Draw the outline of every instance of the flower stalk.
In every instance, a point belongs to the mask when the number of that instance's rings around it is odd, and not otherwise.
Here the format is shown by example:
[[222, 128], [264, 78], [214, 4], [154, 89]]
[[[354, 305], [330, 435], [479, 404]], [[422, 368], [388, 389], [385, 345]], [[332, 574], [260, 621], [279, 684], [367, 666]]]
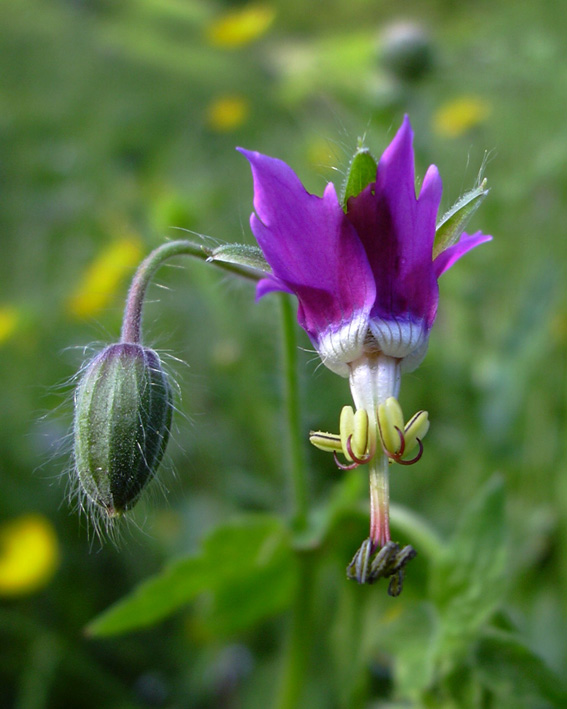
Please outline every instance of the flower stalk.
[[[120, 342], [107, 347], [86, 366], [75, 395], [74, 440], [74, 467], [82, 507], [104, 512], [104, 520], [117, 518], [135, 505], [143, 490], [156, 474], [164, 454], [169, 439], [173, 409], [172, 391], [158, 353], [142, 345], [142, 312], [148, 285], [159, 267], [169, 258], [180, 255], [187, 255], [210, 261], [213, 251], [185, 240], [179, 240], [164, 244], [153, 251], [140, 265], [130, 287], [125, 308]], [[261, 277], [253, 269], [236, 264], [215, 261], [216, 266], [256, 281]]]
[[290, 299], [284, 295], [281, 301], [283, 360], [286, 416], [289, 447], [289, 465], [291, 472], [293, 507], [292, 519], [295, 530], [299, 532], [304, 530], [307, 524], [308, 498], [306, 468], [307, 468], [304, 450], [301, 421], [301, 413], [298, 370], [297, 365], [297, 337], [294, 313]]
[[121, 337], [121, 342], [140, 343], [141, 339], [141, 325], [143, 304], [148, 285], [158, 269], [167, 259], [180, 255], [191, 256], [200, 260], [208, 261], [220, 268], [256, 282], [261, 278], [253, 270], [236, 264], [213, 260], [213, 251], [201, 245], [195, 244], [187, 240], [176, 240], [162, 245], [154, 250], [149, 255], [139, 266], [130, 287], [125, 307]]
[[[292, 496], [292, 525], [296, 533], [302, 533], [307, 526], [309, 506], [307, 476], [307, 464], [302, 436], [297, 337], [295, 319], [291, 301], [287, 294], [280, 298], [281, 310], [283, 367], [287, 437], [288, 441], [287, 451], [288, 465], [291, 472]], [[278, 709], [293, 709], [300, 705], [301, 694], [303, 690], [311, 652], [311, 638], [313, 579], [315, 570], [313, 554], [308, 551], [296, 548], [298, 579], [294, 594], [291, 613], [291, 620], [284, 658], [283, 671], [277, 705]]]

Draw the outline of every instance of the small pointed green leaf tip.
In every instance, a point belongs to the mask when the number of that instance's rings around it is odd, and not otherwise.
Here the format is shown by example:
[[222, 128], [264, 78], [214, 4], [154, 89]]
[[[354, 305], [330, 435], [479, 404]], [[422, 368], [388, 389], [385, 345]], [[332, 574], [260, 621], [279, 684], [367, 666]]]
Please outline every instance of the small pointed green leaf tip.
[[120, 343], [109, 346], [96, 356], [88, 366], [78, 387], [75, 398], [74, 441], [74, 462], [80, 488], [90, 502], [104, 510], [109, 517], [119, 516], [134, 505], [143, 489], [156, 473], [168, 442], [173, 408], [171, 390], [157, 353], [150, 349], [134, 343]]
[[271, 272], [271, 268], [264, 257], [261, 249], [256, 246], [241, 244], [225, 244], [214, 249], [211, 254], [208, 260], [226, 263], [234, 264], [266, 273]]
[[438, 223], [436, 229], [436, 235], [433, 250], [433, 259], [435, 259], [439, 254], [458, 241], [461, 235], [466, 228], [469, 221], [487, 195], [489, 191], [486, 187], [487, 180], [483, 179], [479, 185], [463, 195], [443, 216]]
[[366, 186], [376, 180], [377, 168], [377, 164], [367, 148], [360, 146], [350, 162], [343, 190], [342, 205], [346, 212], [349, 197], [356, 196], [362, 192]]

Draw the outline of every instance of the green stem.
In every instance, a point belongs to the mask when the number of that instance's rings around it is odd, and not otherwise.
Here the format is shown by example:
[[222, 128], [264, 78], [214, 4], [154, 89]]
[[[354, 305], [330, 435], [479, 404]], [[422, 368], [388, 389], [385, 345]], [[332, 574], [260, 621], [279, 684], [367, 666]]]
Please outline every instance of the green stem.
[[284, 377], [286, 412], [288, 434], [289, 456], [291, 470], [293, 505], [293, 523], [296, 532], [303, 531], [307, 525], [308, 497], [305, 453], [301, 423], [298, 368], [296, 324], [294, 311], [288, 295], [284, 295], [281, 299], [284, 367]]
[[[180, 255], [187, 255], [205, 261], [211, 259], [212, 251], [205, 247], [182, 239], [164, 244], [152, 251], [146, 259], [140, 264], [130, 287], [125, 308], [121, 338], [121, 342], [141, 343], [141, 325], [143, 304], [145, 295], [148, 285], [158, 268], [169, 258]], [[234, 264], [217, 261], [210, 261], [213, 265], [256, 282], [261, 276], [257, 276], [250, 270]]]
[[[289, 296], [283, 295], [281, 301], [284, 378], [289, 458], [291, 470], [293, 505], [292, 523], [296, 534], [304, 531], [307, 526], [308, 504], [307, 469], [302, 429], [299, 388], [297, 334], [295, 314]], [[301, 705], [300, 701], [305, 682], [311, 651], [311, 601], [313, 589], [314, 561], [313, 554], [296, 549], [296, 556], [298, 567], [298, 580], [293, 599], [291, 622], [284, 658], [284, 664], [281, 688], [276, 704], [279, 709], [295, 709]]]
[[280, 692], [277, 698], [276, 705], [277, 709], [296, 709], [302, 706], [301, 697], [310, 660], [312, 631], [311, 624], [311, 615], [314, 574], [314, 561], [312, 553], [297, 551], [298, 571], [298, 581], [293, 602], [290, 632], [287, 641], [284, 670]]

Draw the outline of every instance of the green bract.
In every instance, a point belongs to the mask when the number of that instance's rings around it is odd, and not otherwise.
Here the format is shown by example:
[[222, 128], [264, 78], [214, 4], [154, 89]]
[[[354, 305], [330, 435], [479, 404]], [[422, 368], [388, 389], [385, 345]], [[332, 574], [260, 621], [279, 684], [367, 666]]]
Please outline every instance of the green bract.
[[209, 260], [212, 261], [239, 265], [263, 273], [271, 271], [270, 267], [265, 258], [260, 248], [256, 246], [241, 244], [225, 244], [214, 249], [211, 253]]
[[489, 191], [486, 187], [487, 180], [483, 179], [477, 186], [463, 195], [443, 216], [438, 222], [436, 226], [436, 232], [433, 250], [433, 258], [435, 259], [438, 255], [451, 246], [458, 242], [469, 221], [487, 195]]
[[134, 505], [143, 489], [157, 471], [168, 441], [172, 414], [172, 393], [158, 355], [152, 350], [134, 343], [119, 343], [107, 347], [89, 364], [77, 390], [75, 401], [74, 446], [75, 465], [80, 487], [89, 500], [105, 510], [109, 517], [117, 516]]

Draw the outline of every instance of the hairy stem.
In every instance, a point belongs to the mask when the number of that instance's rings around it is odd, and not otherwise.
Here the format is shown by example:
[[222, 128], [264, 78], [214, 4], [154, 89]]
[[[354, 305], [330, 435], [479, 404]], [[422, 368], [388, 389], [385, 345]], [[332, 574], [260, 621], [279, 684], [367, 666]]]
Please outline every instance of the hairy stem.
[[[169, 258], [180, 255], [191, 256], [200, 260], [207, 261], [212, 256], [212, 251], [204, 246], [192, 243], [186, 240], [179, 240], [166, 243], [152, 251], [149, 255], [139, 266], [130, 287], [125, 307], [121, 337], [122, 342], [141, 343], [141, 330], [142, 312], [145, 295], [148, 285], [158, 268]], [[213, 265], [251, 280], [258, 281], [262, 275], [256, 275], [249, 269], [234, 264], [217, 261], [210, 261]]]

